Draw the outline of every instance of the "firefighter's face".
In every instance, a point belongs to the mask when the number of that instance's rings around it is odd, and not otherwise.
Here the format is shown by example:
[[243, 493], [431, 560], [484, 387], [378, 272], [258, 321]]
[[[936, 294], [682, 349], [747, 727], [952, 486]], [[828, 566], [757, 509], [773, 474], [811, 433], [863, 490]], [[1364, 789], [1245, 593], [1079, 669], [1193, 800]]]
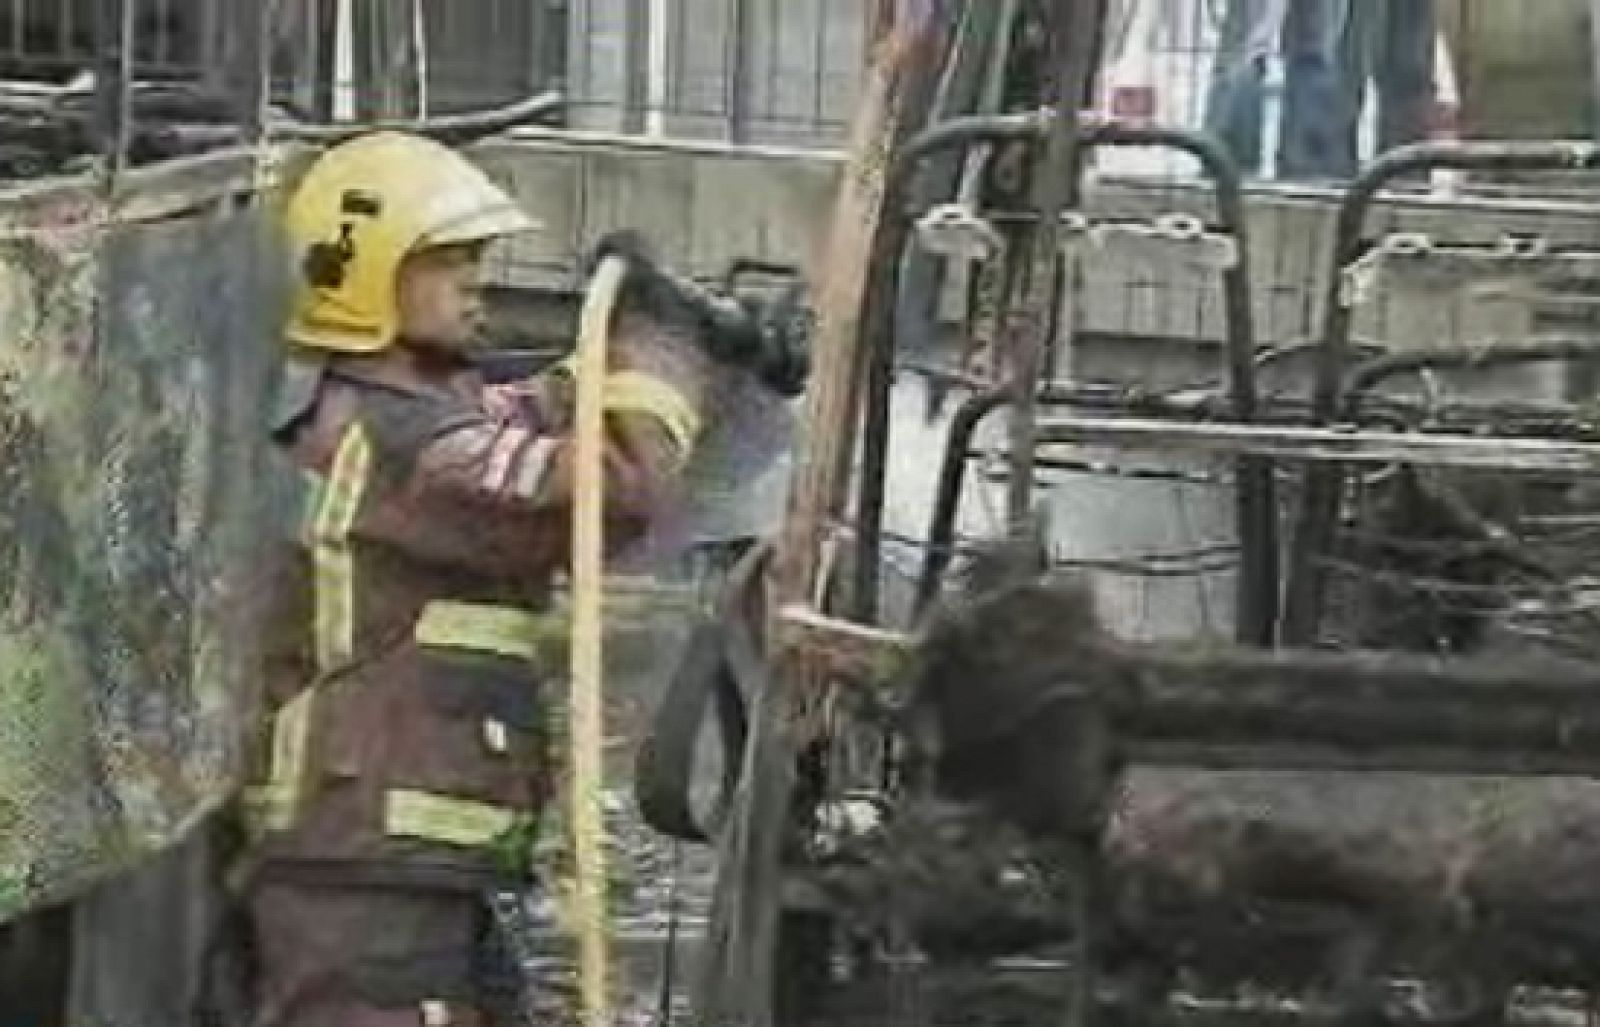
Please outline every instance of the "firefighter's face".
[[397, 282], [402, 338], [411, 344], [453, 350], [469, 349], [480, 337], [484, 318], [481, 281], [483, 247], [479, 245], [439, 246], [410, 254], [401, 265]]

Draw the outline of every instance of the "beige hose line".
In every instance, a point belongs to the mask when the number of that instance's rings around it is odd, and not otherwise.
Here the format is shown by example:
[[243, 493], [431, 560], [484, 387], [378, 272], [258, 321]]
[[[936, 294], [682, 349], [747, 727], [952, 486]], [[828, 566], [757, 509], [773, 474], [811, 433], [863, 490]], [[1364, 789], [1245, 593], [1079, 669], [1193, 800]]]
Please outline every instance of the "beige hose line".
[[573, 535], [572, 544], [572, 631], [570, 655], [571, 827], [575, 853], [575, 885], [572, 908], [579, 946], [580, 991], [585, 1027], [609, 1025], [608, 965], [609, 961], [603, 802], [603, 508], [603, 401], [608, 333], [627, 264], [619, 257], [603, 259], [586, 293], [577, 350]]

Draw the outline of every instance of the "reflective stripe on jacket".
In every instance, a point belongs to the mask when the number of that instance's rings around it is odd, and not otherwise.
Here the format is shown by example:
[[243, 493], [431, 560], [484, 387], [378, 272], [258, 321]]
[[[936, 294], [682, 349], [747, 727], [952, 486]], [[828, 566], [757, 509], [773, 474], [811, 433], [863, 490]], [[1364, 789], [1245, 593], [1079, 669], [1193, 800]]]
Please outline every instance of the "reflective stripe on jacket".
[[[571, 443], [563, 416], [535, 388], [513, 402], [491, 401], [475, 374], [463, 372], [423, 385], [390, 381], [355, 359], [332, 364], [288, 444], [311, 483], [300, 532], [288, 552], [277, 606], [290, 625], [273, 633], [291, 651], [271, 654], [271, 711], [257, 751], [255, 784], [246, 795], [246, 809], [261, 838], [263, 860], [435, 864], [452, 875], [483, 862], [486, 849], [541, 808], [553, 791], [549, 709], [560, 672], [538, 673], [565, 631], [549, 604], [552, 581], [565, 564], [570, 530]], [[631, 370], [607, 382], [607, 541], [612, 548], [628, 544], [665, 500], [699, 433], [698, 382]]]

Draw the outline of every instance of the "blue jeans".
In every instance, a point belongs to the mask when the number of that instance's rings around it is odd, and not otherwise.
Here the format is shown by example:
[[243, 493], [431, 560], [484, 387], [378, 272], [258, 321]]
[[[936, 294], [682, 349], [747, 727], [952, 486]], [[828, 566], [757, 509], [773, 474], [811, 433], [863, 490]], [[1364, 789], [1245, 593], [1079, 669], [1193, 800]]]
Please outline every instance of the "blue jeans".
[[1345, 100], [1341, 84], [1340, 49], [1348, 0], [1230, 0], [1226, 9], [1206, 107], [1205, 129], [1223, 142], [1247, 175], [1260, 172], [1267, 63], [1276, 51], [1283, 55], [1287, 77], [1277, 166], [1282, 177], [1325, 177], [1341, 175], [1354, 155], [1342, 154], [1344, 138], [1342, 110]]
[[1346, 129], [1353, 149], [1365, 83], [1371, 79], [1377, 98], [1377, 148], [1379, 153], [1427, 138], [1436, 108], [1436, 46], [1437, 28], [1433, 0], [1356, 0], [1347, 28], [1342, 57], [1345, 88], [1345, 107], [1350, 123]]
[[1283, 55], [1286, 78], [1277, 166], [1280, 178], [1349, 178], [1359, 169], [1358, 125], [1366, 83], [1370, 77], [1378, 87], [1381, 149], [1425, 137], [1433, 98], [1434, 21], [1432, 0], [1230, 0], [1221, 29], [1218, 53], [1206, 104], [1205, 129], [1223, 142], [1247, 174], [1260, 171], [1267, 62], [1276, 51]]

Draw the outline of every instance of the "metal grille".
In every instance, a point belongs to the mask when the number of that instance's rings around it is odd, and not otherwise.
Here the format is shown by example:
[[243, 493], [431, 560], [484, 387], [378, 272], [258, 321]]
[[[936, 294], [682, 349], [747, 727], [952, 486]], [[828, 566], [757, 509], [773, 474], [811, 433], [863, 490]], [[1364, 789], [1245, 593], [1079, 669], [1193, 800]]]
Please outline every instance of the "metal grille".
[[866, 40], [866, 6], [854, 0], [635, 0], [625, 4], [581, 0], [571, 10], [568, 91], [574, 103], [573, 123], [581, 127], [733, 142], [804, 147], [841, 146], [863, 66]]
[[[97, 14], [95, 0], [0, 0], [0, 66], [7, 77], [36, 78], [68, 78], [92, 65], [96, 54]], [[210, 67], [216, 50], [215, 39], [222, 24], [222, 0], [142, 0], [135, 14], [134, 55], [138, 74], [153, 77], [190, 77]]]
[[[564, 89], [573, 127], [684, 138], [811, 147], [841, 145], [865, 55], [866, 11], [856, 0], [570, 0], [457, 0], [450, 4], [416, 4], [424, 54], [428, 112], [440, 114], [504, 104], [556, 85]], [[295, 0], [280, 7], [280, 19], [296, 27], [280, 33], [280, 68], [293, 64], [297, 78], [340, 84], [332, 50], [338, 22], [332, 0]], [[406, 18], [403, 3], [384, 16]]]
[[429, 108], [435, 114], [507, 103], [549, 87], [558, 74], [565, 51], [566, 29], [564, 7], [544, 0], [472, 0], [447, 4], [425, 4], [423, 10], [427, 49]]
[[[841, 146], [863, 63], [867, 15], [858, 0], [504, 0], [380, 5], [351, 0], [353, 31], [372, 33], [372, 18], [416, 20], [424, 65], [428, 113], [443, 114], [505, 104], [553, 86], [565, 87], [574, 127], [688, 138], [807, 147]], [[140, 78], [228, 81], [241, 24], [218, 0], [136, 0], [133, 37], [134, 74]], [[0, 78], [64, 83], [95, 66], [102, 6], [91, 0], [0, 0]], [[341, 4], [331, 0], [283, 0], [274, 11], [272, 61], [279, 99], [292, 96], [299, 110], [327, 118], [342, 75], [359, 74], [364, 43], [357, 39], [351, 68], [341, 72], [336, 51]]]
[[47, 74], [73, 70], [92, 59], [94, 46], [92, 6], [85, 0], [52, 3], [47, 0], [7, 0], [0, 12], [0, 36], [4, 40], [6, 69], [11, 75]]

